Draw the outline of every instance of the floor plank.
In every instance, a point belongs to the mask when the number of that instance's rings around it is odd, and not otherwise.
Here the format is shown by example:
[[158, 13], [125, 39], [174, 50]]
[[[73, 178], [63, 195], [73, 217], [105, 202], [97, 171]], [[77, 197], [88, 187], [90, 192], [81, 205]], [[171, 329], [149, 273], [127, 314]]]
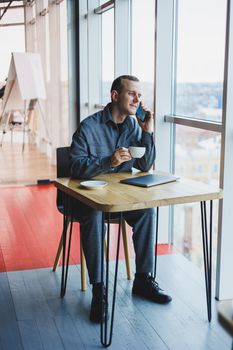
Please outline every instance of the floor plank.
[[26, 350], [32, 350], [30, 349], [37, 350], [43, 350], [43, 348], [39, 332], [37, 326], [36, 321], [32, 319], [28, 319], [30, 320], [26, 320], [20, 321], [18, 322], [21, 335], [23, 344], [23, 348]]
[[45, 153], [40, 152], [34, 145], [30, 145], [26, 144], [23, 153], [22, 150], [22, 143], [12, 142], [5, 141], [0, 149], [0, 164], [5, 164], [0, 169], [0, 186], [13, 186], [25, 184], [36, 184], [38, 179], [47, 179], [54, 180], [56, 177], [56, 166], [51, 164], [50, 160]]
[[[209, 324], [207, 320], [206, 304], [205, 299], [204, 275], [199, 271], [197, 280], [193, 281], [193, 277], [192, 272], [198, 269], [183, 257], [178, 257], [183, 261], [183, 265], [189, 266], [189, 275], [184, 274], [180, 268], [176, 264], [176, 254], [174, 255], [159, 257], [158, 274], [158, 279], [161, 285], [168, 293], [172, 295], [173, 299], [172, 303], [165, 305], [151, 305], [151, 303], [137, 298], [137, 302], [133, 297], [133, 303], [142, 313], [152, 326], [171, 349], [221, 349], [230, 349], [229, 337], [216, 321], [217, 308], [217, 302], [213, 300], [213, 321]], [[129, 298], [131, 294], [131, 288], [127, 289], [124, 284], [123, 286]], [[203, 285], [199, 282], [203, 280]], [[177, 276], [180, 277], [178, 282]], [[122, 278], [119, 279], [121, 284]], [[163, 322], [159, 319], [162, 318]]]
[[59, 350], [63, 350], [64, 348], [62, 340], [59, 334], [58, 333], [54, 318], [45, 318], [42, 320], [37, 319], [36, 322], [40, 337], [43, 348], [43, 349], [50, 350], [55, 350], [53, 349]]
[[[226, 350], [231, 348], [231, 338], [222, 328], [216, 320], [217, 304], [213, 297], [213, 320], [210, 324], [207, 320], [205, 297], [203, 286], [203, 273], [183, 257], [176, 254], [160, 256], [158, 257], [158, 280], [163, 288], [172, 294], [173, 300], [169, 305], [160, 305], [132, 296], [132, 281], [127, 281], [124, 262], [120, 262], [113, 339], [111, 350], [129, 350], [134, 349], [139, 350], [181, 350], [185, 349], [200, 350]], [[91, 289], [89, 283], [86, 292], [81, 292], [79, 266], [70, 266], [68, 279], [67, 292], [63, 299], [59, 297], [61, 268], [54, 273], [49, 269], [41, 269], [3, 273], [0, 274], [0, 286], [1, 290], [0, 301], [0, 345], [4, 350], [27, 349], [101, 349], [99, 327], [89, 322], [89, 314], [91, 298]], [[110, 280], [112, 284], [114, 262], [110, 262]]]
[[0, 339], [1, 349], [19, 349], [19, 350], [23, 349], [21, 338], [20, 331], [16, 316], [14, 305], [10, 288], [8, 280], [7, 273], [0, 273]]
[[[33, 186], [25, 186], [13, 188], [0, 188], [0, 210], [1, 214], [0, 219], [1, 230], [0, 241], [0, 271], [9, 271], [24, 270], [47, 267], [52, 267], [61, 235], [62, 227], [62, 216], [58, 211], [56, 205], [56, 189], [52, 183], [51, 185]], [[71, 255], [70, 263], [79, 263], [80, 259], [79, 236], [79, 223], [74, 223], [73, 228]], [[113, 239], [111, 243], [110, 258], [112, 257], [112, 248], [115, 254], [115, 240], [118, 235], [113, 233]], [[133, 249], [131, 232], [129, 230], [129, 248], [132, 252]], [[121, 243], [120, 250], [120, 258], [124, 258], [123, 246]], [[113, 232], [114, 230], [114, 225], [110, 225]], [[163, 249], [163, 254], [167, 249]], [[115, 225], [116, 230], [118, 225]]]

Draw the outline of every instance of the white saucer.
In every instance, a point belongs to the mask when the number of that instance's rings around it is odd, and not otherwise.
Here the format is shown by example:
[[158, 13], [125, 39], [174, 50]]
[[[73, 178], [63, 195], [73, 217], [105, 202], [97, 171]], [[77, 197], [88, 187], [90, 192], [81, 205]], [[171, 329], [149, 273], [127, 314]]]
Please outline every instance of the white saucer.
[[81, 186], [86, 188], [89, 189], [100, 189], [106, 186], [107, 184], [108, 186], [108, 182], [104, 181], [92, 180], [88, 181], [84, 181], [80, 183]]

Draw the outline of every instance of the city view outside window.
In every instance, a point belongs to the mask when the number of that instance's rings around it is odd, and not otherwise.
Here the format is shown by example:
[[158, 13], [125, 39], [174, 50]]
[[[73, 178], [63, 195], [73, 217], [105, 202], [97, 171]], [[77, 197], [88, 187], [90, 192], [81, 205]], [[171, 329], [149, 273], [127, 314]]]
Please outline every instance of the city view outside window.
[[[177, 21], [176, 73], [174, 113], [178, 115], [218, 122], [222, 121], [222, 106], [223, 84], [225, 37], [226, 19], [226, 0], [208, 0], [204, 1], [198, 0], [179, 0], [178, 4]], [[175, 140], [175, 172], [183, 177], [190, 178], [218, 186], [219, 184], [221, 133], [176, 125]], [[174, 243], [175, 247], [202, 268], [202, 247], [200, 212], [200, 208], [197, 204], [177, 206], [174, 210]], [[216, 247], [217, 220], [213, 226], [214, 239], [214, 247]], [[214, 203], [215, 219], [217, 216], [217, 203]], [[213, 254], [216, 255], [216, 248]]]
[[140, 79], [142, 87], [143, 93], [143, 100], [146, 106], [152, 110], [153, 110], [154, 98], [154, 69], [155, 65], [154, 52], [155, 22], [155, 0], [147, 0], [145, 5], [145, 0], [133, 0], [132, 3], [132, 74], [136, 76]]
[[[176, 138], [175, 157], [176, 162], [175, 173], [183, 177], [188, 178], [218, 186], [219, 182], [220, 155], [221, 137], [220, 133], [177, 125], [176, 128]], [[199, 267], [203, 267], [201, 226], [200, 207], [199, 203], [174, 206], [174, 243], [175, 249], [184, 254], [187, 258], [196, 263]], [[213, 219], [213, 260], [215, 262], [217, 246], [217, 227], [218, 201], [213, 201], [213, 208], [214, 212]]]
[[193, 117], [215, 121], [221, 121], [222, 109], [222, 103], [224, 59], [226, 20], [226, 0], [188, 0], [178, 0], [177, 31], [177, 41], [176, 80], [175, 109], [175, 114], [189, 117]]

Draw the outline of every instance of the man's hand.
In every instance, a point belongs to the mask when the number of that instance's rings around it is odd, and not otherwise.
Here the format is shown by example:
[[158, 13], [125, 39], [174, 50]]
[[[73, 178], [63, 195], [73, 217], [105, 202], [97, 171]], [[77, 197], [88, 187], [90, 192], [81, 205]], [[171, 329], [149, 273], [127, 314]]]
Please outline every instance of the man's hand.
[[132, 159], [131, 155], [130, 154], [128, 149], [123, 147], [116, 149], [114, 153], [111, 158], [111, 167], [116, 167], [123, 163]]
[[144, 111], [145, 113], [146, 111], [146, 117], [144, 121], [141, 121], [136, 115], [139, 124], [142, 129], [146, 132], [152, 133], [153, 132], [154, 124], [154, 113], [152, 112], [148, 109], [141, 103], [141, 106]]

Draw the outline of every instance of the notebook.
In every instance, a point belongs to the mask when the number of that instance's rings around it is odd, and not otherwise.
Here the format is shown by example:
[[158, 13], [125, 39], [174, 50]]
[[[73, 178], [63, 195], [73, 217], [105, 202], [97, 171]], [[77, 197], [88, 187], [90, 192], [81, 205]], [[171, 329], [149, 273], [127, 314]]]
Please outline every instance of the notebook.
[[175, 181], [180, 178], [179, 177], [174, 175], [162, 175], [151, 174], [147, 175], [129, 178], [120, 180], [120, 182], [124, 184], [128, 184], [143, 187], [150, 187], [158, 185], [164, 184]]

